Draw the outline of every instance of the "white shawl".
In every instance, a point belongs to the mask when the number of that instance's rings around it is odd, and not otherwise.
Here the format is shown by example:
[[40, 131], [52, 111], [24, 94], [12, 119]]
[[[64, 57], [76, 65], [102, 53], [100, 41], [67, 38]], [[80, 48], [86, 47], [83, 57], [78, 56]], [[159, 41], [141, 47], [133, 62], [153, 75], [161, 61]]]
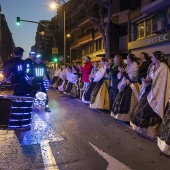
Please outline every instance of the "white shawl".
[[135, 62], [134, 61], [131, 65], [127, 66], [125, 70], [129, 77], [133, 82], [137, 82], [138, 81], [138, 77], [139, 67], [137, 63]]
[[101, 80], [101, 79], [105, 77], [106, 79], [107, 77], [106, 70], [106, 66], [103, 67], [103, 66], [96, 72], [93, 82], [97, 82]]
[[151, 90], [147, 97], [148, 102], [153, 110], [163, 119], [164, 115], [165, 108], [168, 102], [168, 100], [170, 93], [170, 75], [169, 68], [162, 62], [161, 62], [159, 67], [154, 73], [153, 71], [155, 66], [153, 65], [150, 70], [149, 73], [151, 75], [152, 81], [151, 86]]
[[69, 82], [74, 83], [76, 83], [78, 80], [78, 75], [75, 74], [68, 71], [66, 74], [66, 78]]
[[65, 68], [63, 71], [59, 73], [59, 77], [63, 80], [67, 79], [66, 78], [66, 74], [67, 70]]

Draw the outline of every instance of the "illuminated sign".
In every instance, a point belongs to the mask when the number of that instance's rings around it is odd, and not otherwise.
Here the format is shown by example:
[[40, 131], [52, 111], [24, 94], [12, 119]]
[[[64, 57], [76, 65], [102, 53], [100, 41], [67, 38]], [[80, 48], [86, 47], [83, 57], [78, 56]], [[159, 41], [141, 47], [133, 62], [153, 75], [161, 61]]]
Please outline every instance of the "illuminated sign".
[[161, 43], [165, 42], [170, 41], [170, 32], [168, 32], [166, 33], [154, 36], [147, 38], [146, 38], [139, 40], [128, 43], [128, 49], [133, 49], [141, 47], [148, 46]]

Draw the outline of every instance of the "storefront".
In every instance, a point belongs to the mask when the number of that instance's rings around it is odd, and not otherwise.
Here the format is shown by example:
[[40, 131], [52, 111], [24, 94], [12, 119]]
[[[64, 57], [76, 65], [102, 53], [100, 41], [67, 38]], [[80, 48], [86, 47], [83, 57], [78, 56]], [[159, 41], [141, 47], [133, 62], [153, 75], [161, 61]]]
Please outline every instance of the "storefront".
[[151, 55], [153, 51], [162, 51], [165, 55], [166, 53], [166, 59], [168, 60], [169, 66], [170, 64], [170, 31], [165, 33], [164, 33], [145, 38], [136, 41], [130, 42], [128, 44], [128, 50], [132, 53], [133, 53], [138, 57], [139, 57], [141, 52], [145, 52], [149, 54], [147, 55]]

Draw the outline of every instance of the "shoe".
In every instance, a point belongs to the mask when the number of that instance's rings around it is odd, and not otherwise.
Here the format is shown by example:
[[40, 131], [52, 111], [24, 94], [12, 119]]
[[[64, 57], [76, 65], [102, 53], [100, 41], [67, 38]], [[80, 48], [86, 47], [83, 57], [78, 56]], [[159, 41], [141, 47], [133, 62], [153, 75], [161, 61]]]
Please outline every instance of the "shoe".
[[50, 112], [52, 111], [48, 108], [50, 107], [46, 107], [45, 110], [46, 112]]

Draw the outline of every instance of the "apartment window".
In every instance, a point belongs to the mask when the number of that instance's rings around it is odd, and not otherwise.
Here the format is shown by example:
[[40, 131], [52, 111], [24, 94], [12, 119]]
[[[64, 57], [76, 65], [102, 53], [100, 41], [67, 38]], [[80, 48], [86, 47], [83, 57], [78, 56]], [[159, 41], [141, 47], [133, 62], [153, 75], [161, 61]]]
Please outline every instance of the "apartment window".
[[96, 51], [100, 50], [99, 49], [98, 46], [98, 39], [96, 42]]
[[97, 40], [96, 41], [96, 51], [102, 50], [103, 48], [103, 43], [102, 38]]
[[142, 21], [138, 23], [137, 26], [137, 38], [139, 39], [140, 38], [144, 38], [145, 28], [144, 21]]
[[146, 22], [146, 36], [148, 36], [152, 35], [152, 19], [150, 18], [151, 19], [147, 19]]
[[128, 9], [129, 9], [130, 5], [130, 0], [121, 0], [120, 3], [120, 12], [124, 11]]
[[141, 7], [141, 1], [139, 0], [130, 0], [130, 10], [133, 11]]

